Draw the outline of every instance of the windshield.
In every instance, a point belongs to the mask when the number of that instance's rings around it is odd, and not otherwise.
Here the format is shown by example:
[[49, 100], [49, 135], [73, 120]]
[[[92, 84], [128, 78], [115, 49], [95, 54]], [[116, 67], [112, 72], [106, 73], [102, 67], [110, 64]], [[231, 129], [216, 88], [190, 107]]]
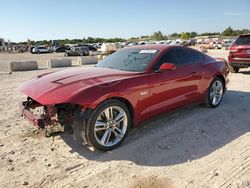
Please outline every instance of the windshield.
[[151, 50], [141, 49], [126, 49], [115, 52], [111, 55], [107, 57], [99, 63], [98, 62], [97, 67], [108, 68], [122, 70], [128, 71], [141, 72], [145, 70], [148, 65], [153, 59], [158, 54], [159, 50], [149, 49]]

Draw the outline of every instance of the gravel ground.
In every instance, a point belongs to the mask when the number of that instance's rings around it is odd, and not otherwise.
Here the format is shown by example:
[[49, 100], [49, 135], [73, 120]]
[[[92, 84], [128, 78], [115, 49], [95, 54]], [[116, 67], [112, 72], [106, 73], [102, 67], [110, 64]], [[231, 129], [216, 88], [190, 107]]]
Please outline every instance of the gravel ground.
[[[49, 71], [45, 70], [22, 72], [15, 72], [11, 74], [0, 74], [0, 155], [1, 159], [0, 168], [0, 187], [144, 187], [149, 188], [160, 187], [250, 187], [250, 69], [243, 69], [237, 74], [230, 74], [230, 83], [221, 105], [215, 109], [208, 109], [195, 104], [162, 115], [144, 123], [137, 129], [131, 131], [126, 141], [118, 148], [109, 152], [92, 151], [80, 145], [75, 144], [72, 135], [60, 134], [48, 138], [44, 138], [44, 132], [38, 131], [20, 116], [18, 104], [24, 97], [16, 90], [20, 83], [36, 75]], [[34, 57], [40, 58], [39, 62], [44, 62], [52, 56], [57, 56], [57, 54], [38, 55], [28, 54], [0, 54], [0, 59], [30, 59]], [[227, 57], [227, 51], [212, 50], [208, 53], [217, 57]]]

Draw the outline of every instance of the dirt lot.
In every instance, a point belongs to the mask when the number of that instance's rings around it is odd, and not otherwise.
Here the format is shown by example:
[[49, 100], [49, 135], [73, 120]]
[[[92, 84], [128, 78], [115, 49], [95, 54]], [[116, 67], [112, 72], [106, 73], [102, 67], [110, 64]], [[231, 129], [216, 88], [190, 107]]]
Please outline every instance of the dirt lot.
[[[19, 116], [18, 104], [24, 97], [16, 90], [20, 83], [34, 76], [49, 71], [45, 70], [22, 72], [16, 72], [11, 75], [7, 74], [0, 74], [0, 155], [1, 159], [0, 168], [0, 187], [122, 187], [239, 187], [250, 187], [250, 69], [243, 69], [239, 74], [230, 74], [230, 83], [221, 105], [215, 109], [208, 109], [195, 104], [166, 114], [144, 123], [140, 128], [131, 131], [127, 140], [117, 149], [106, 153], [88, 150], [83, 146], [75, 144], [72, 135], [64, 134], [57, 135], [45, 139], [43, 132], [39, 132]], [[25, 54], [5, 55], [0, 55], [0, 59], [21, 58], [40, 57], [42, 62], [50, 56], [56, 56], [55, 54], [34, 56]], [[219, 57], [226, 57], [228, 52], [212, 50], [209, 54]]]

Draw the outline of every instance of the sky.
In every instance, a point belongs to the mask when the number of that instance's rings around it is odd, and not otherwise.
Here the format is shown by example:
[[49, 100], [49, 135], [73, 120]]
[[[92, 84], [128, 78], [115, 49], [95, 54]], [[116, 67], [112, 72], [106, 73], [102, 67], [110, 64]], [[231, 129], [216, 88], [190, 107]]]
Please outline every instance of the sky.
[[150, 35], [154, 32], [159, 30], [166, 34], [170, 34], [174, 32], [188, 32], [195, 31], [199, 33], [206, 32], [222, 32], [226, 27], [230, 26], [234, 29], [250, 29], [250, 0], [154, 0], [60, 0], [3, 0], [0, 4], [0, 38], [8, 39], [14, 42], [26, 41], [28, 38], [32, 40], [46, 40], [67, 39], [94, 37], [112, 38], [117, 37], [125, 38], [136, 37], [144, 35]]

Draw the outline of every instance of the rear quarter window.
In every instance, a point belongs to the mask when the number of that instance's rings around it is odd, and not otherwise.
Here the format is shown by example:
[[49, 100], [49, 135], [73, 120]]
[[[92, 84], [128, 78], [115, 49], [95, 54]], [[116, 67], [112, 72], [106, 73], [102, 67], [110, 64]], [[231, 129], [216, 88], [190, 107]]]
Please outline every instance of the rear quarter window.
[[189, 63], [191, 64], [195, 64], [203, 62], [204, 58], [204, 55], [202, 53], [194, 51], [195, 50], [188, 50], [189, 52], [188, 51], [189, 55]]

